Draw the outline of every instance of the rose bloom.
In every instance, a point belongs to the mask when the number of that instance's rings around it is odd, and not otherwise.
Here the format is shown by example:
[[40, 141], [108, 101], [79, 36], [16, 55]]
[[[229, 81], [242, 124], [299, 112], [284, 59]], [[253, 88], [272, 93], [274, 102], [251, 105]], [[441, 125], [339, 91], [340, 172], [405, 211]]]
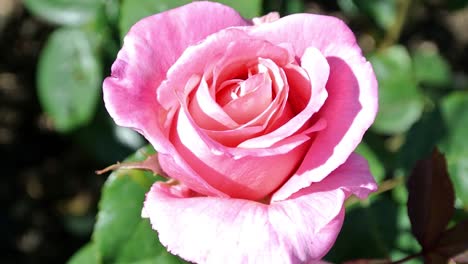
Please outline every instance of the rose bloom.
[[352, 31], [340, 20], [333, 17], [308, 14], [296, 14], [280, 18], [274, 14], [252, 20], [246, 20], [230, 7], [210, 2], [195, 2], [184, 6], [145, 18], [131, 28], [112, 68], [111, 76], [104, 80], [104, 100], [110, 114], [118, 125], [130, 127], [142, 134], [157, 150], [160, 173], [173, 180], [155, 183], [147, 194], [142, 214], [149, 219], [161, 242], [172, 253], [195, 263], [310, 263], [322, 258], [332, 246], [342, 226], [344, 217], [344, 201], [352, 194], [363, 199], [377, 187], [363, 158], [353, 152], [377, 113], [377, 82], [371, 66], [362, 55]]

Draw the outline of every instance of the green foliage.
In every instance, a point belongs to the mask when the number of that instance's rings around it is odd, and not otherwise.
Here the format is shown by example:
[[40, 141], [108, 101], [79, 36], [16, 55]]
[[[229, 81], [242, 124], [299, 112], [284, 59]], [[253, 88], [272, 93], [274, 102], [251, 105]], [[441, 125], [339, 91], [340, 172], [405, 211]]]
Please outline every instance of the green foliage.
[[80, 1], [72, 0], [24, 0], [24, 3], [29, 10], [40, 18], [52, 23], [62, 25], [80, 25], [88, 22], [95, 18], [101, 1], [99, 0], [78, 0]]
[[440, 87], [446, 87], [451, 84], [453, 76], [452, 77], [450, 67], [447, 62], [436, 50], [429, 48], [421, 48], [416, 50], [413, 54], [413, 64], [415, 77], [417, 82], [433, 86]]
[[[398, 207], [387, 197], [382, 196], [372, 200], [369, 204], [363, 203], [359, 206], [347, 210], [344, 224], [341, 233], [340, 233], [334, 246], [325, 259], [334, 263], [342, 263], [347, 260], [362, 258], [362, 257], [379, 259], [388, 257], [396, 240], [398, 232], [397, 221], [397, 215]], [[366, 252], [364, 256], [362, 252]]]
[[101, 69], [101, 63], [97, 53], [97, 42], [94, 35], [89, 32], [73, 28], [61, 28], [52, 33], [43, 50], [39, 61], [38, 70], [38, 93], [41, 104], [44, 109], [51, 118], [56, 129], [63, 132], [68, 132], [90, 121], [94, 114], [101, 91], [102, 74]]
[[96, 264], [100, 263], [98, 253], [96, 247], [94, 243], [90, 242], [84, 246], [78, 251], [74, 254], [72, 258], [66, 263], [68, 264]]
[[[186, 263], [178, 258], [168, 253], [158, 240], [156, 231], [152, 230], [149, 220], [141, 218], [141, 213], [144, 199], [151, 186], [155, 181], [164, 179], [150, 172], [146, 171], [131, 169], [121, 169], [112, 173], [107, 180], [102, 190], [102, 197], [99, 203], [99, 211], [92, 238], [92, 243], [79, 251], [70, 261], [70, 263], [86, 263], [84, 262], [78, 262], [82, 260], [97, 259], [93, 256], [98, 256], [96, 263]], [[137, 151], [133, 156], [126, 160], [126, 162], [135, 161], [144, 161], [148, 155], [154, 154], [154, 149], [148, 146]]]
[[283, 16], [290, 14], [296, 13], [300, 13], [304, 12], [305, 8], [305, 0], [291, 0], [287, 1], [275, 0], [263, 0], [265, 1], [260, 1], [258, 2], [263, 2], [263, 14], [265, 14], [269, 12], [278, 12]]
[[373, 55], [369, 59], [372, 64], [379, 83], [379, 112], [372, 129], [381, 133], [392, 134], [405, 132], [420, 118], [424, 106], [422, 94], [418, 88], [412, 74], [412, 66], [411, 59], [406, 49], [402, 46], [394, 46]]
[[406, 135], [405, 141], [398, 154], [399, 163], [406, 173], [408, 173], [418, 160], [429, 155], [438, 142], [440, 142], [447, 132], [439, 107], [436, 106], [432, 111], [425, 112], [421, 118], [412, 126]]
[[383, 29], [388, 29], [395, 23], [397, 11], [397, 0], [375, 0], [371, 1], [367, 0], [353, 0], [355, 7], [361, 12], [365, 14], [371, 18], [377, 25]]
[[376, 153], [364, 142], [363, 142], [356, 147], [356, 152], [364, 157], [368, 161], [371, 173], [375, 178], [378, 183], [382, 182], [385, 176], [385, 171], [384, 167]]
[[[145, 17], [187, 4], [193, 1], [188, 0], [164, 0], [160, 1], [148, 0], [122, 0], [121, 15], [119, 23], [119, 27], [122, 38], [123, 38], [133, 24], [134, 24], [139, 20]], [[218, 2], [231, 6], [243, 15], [244, 17], [249, 18], [255, 17], [261, 15], [261, 0], [219, 0]]]
[[466, 140], [468, 133], [468, 92], [456, 92], [451, 94], [442, 100], [442, 113], [447, 129], [448, 134], [441, 143], [441, 148], [445, 153], [447, 157], [448, 167], [449, 173], [454, 183], [457, 198], [462, 202], [464, 208], [468, 209], [468, 141]]

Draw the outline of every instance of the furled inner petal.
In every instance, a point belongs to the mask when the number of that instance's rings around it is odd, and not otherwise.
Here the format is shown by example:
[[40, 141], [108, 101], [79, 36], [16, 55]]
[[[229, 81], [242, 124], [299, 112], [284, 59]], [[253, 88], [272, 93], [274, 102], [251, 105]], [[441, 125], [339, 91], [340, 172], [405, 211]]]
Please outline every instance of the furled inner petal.
[[307, 72], [308, 76], [304, 76], [303, 71], [294, 66], [288, 68], [291, 77], [289, 97], [292, 98], [289, 102], [295, 109], [301, 109], [293, 106], [296, 103], [301, 101], [296, 98], [300, 97], [309, 96], [306, 106], [290, 120], [286, 123], [270, 133], [254, 138], [247, 140], [240, 144], [240, 147], [249, 148], [268, 147], [285, 138], [299, 131], [312, 120], [313, 114], [317, 112], [323, 104], [327, 95], [325, 86], [327, 82], [329, 73], [329, 66], [327, 61], [319, 51], [313, 48], [309, 48], [301, 59], [302, 63], [302, 67]]
[[258, 73], [244, 81], [240, 82], [234, 89], [230, 89], [230, 95], [232, 100], [223, 106], [224, 111], [235, 121], [240, 124], [245, 123], [249, 121], [264, 111], [272, 101], [272, 83], [270, 77], [267, 73]]
[[206, 81], [202, 79], [198, 88], [195, 92], [195, 95], [189, 103], [189, 110], [195, 121], [200, 127], [207, 129], [213, 129], [217, 130], [229, 128], [236, 128], [239, 124], [230, 117], [221, 107], [214, 99], [209, 90]]
[[246, 79], [249, 75], [249, 69], [258, 64], [258, 58], [266, 58], [270, 60], [279, 67], [283, 67], [294, 60], [289, 51], [279, 46], [257, 39], [249, 39], [247, 40], [241, 40], [230, 43], [222, 56], [212, 69], [212, 73], [208, 73], [206, 78], [208, 81], [210, 75], [212, 78], [212, 89], [218, 89], [220, 84], [227, 80], [236, 79]]
[[[237, 146], [244, 141], [250, 138], [256, 137], [266, 132], [273, 123], [278, 123], [278, 119], [289, 120], [293, 115], [287, 104], [288, 93], [289, 89], [288, 85], [280, 86], [285, 82], [279, 81], [273, 83], [273, 93], [277, 93], [273, 100], [263, 112], [248, 122], [233, 129], [219, 130], [206, 130], [206, 133], [212, 138], [225, 145], [234, 147]], [[285, 78], [284, 72], [279, 69], [278, 74], [281, 78]]]

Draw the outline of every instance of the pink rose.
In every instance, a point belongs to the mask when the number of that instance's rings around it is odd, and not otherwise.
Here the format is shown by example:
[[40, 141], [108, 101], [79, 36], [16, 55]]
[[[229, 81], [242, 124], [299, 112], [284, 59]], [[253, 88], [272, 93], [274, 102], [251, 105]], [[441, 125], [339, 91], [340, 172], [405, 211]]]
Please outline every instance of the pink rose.
[[377, 188], [364, 158], [352, 153], [377, 113], [377, 84], [371, 65], [363, 56], [350, 29], [338, 18], [308, 14], [296, 14], [279, 19], [273, 15], [249, 21], [242, 18], [235, 10], [220, 4], [208, 2], [195, 2], [179, 8], [145, 18], [131, 28], [112, 68], [112, 74], [104, 82], [104, 99], [109, 112], [118, 125], [135, 128], [158, 150], [159, 164], [166, 176], [175, 180], [155, 183], [147, 195], [142, 215], [149, 218], [162, 243], [171, 252], [187, 260], [199, 263], [307, 263], [322, 258], [332, 246], [343, 223], [345, 199], [353, 193], [362, 199]]

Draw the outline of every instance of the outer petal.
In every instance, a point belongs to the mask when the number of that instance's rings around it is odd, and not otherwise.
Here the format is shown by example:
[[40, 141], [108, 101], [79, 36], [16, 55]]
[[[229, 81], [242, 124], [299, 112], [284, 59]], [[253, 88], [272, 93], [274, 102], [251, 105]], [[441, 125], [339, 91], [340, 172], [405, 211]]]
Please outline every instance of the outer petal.
[[[227, 27], [249, 25], [250, 23], [242, 18], [237, 12], [229, 7], [220, 4], [208, 2], [195, 2], [190, 4], [142, 19], [132, 27], [124, 40], [124, 44], [113, 65], [111, 76], [105, 79], [103, 86], [104, 90], [104, 100], [108, 111], [118, 125], [134, 128], [144, 135], [159, 152], [165, 153], [170, 152], [170, 146], [161, 129], [160, 121], [166, 119], [166, 114], [156, 100], [156, 90], [166, 75], [169, 68], [179, 57], [186, 48], [200, 41], [209, 35]], [[206, 19], [206, 14], [215, 14], [210, 19]]]
[[327, 84], [328, 99], [317, 114], [327, 122], [327, 128], [318, 133], [306, 156], [304, 161], [296, 173], [276, 194], [275, 199], [280, 200], [285, 199], [295, 192], [310, 185], [311, 182], [319, 182], [345, 161], [361, 140], [364, 133], [372, 123], [377, 113], [377, 82], [371, 66], [362, 55], [353, 34], [341, 20], [331, 17], [307, 14], [298, 14], [285, 17], [279, 20], [247, 29], [254, 37], [262, 38], [277, 44], [284, 42], [291, 42], [296, 56], [301, 57], [309, 47], [315, 47], [324, 55], [330, 66], [330, 74]]
[[180, 190], [180, 186], [168, 186], [162, 183], [156, 183], [148, 194], [144, 206], [143, 216], [150, 218], [153, 228], [158, 231], [160, 240], [171, 252], [196, 263], [311, 263], [325, 255], [333, 244], [343, 223], [344, 214], [343, 201], [353, 193], [363, 198], [376, 187], [365, 163], [361, 157], [353, 154], [350, 159], [322, 182], [314, 184], [289, 199], [268, 205], [246, 200], [209, 197], [191, 197], [189, 190]]
[[[196, 2], [162, 13], [145, 18], [132, 27], [124, 40], [124, 44], [113, 65], [111, 76], [105, 79], [103, 86], [105, 104], [108, 111], [118, 125], [134, 128], [142, 134], [155, 148], [160, 153], [159, 158], [164, 160], [161, 165], [167, 167], [173, 167], [167, 164], [181, 164], [182, 160], [168, 139], [165, 124], [170, 123], [171, 117], [161, 104], [176, 106], [178, 103], [174, 96], [166, 96], [164, 102], [158, 102], [156, 94], [158, 87], [165, 77], [169, 68], [179, 57], [186, 48], [200, 41], [209, 35], [227, 27], [249, 25], [250, 23], [242, 18], [235, 10], [220, 4], [208, 2]], [[175, 175], [201, 193], [222, 196], [222, 194], [193, 173], [190, 168], [182, 164]], [[218, 14], [206, 20], [206, 14]]]

